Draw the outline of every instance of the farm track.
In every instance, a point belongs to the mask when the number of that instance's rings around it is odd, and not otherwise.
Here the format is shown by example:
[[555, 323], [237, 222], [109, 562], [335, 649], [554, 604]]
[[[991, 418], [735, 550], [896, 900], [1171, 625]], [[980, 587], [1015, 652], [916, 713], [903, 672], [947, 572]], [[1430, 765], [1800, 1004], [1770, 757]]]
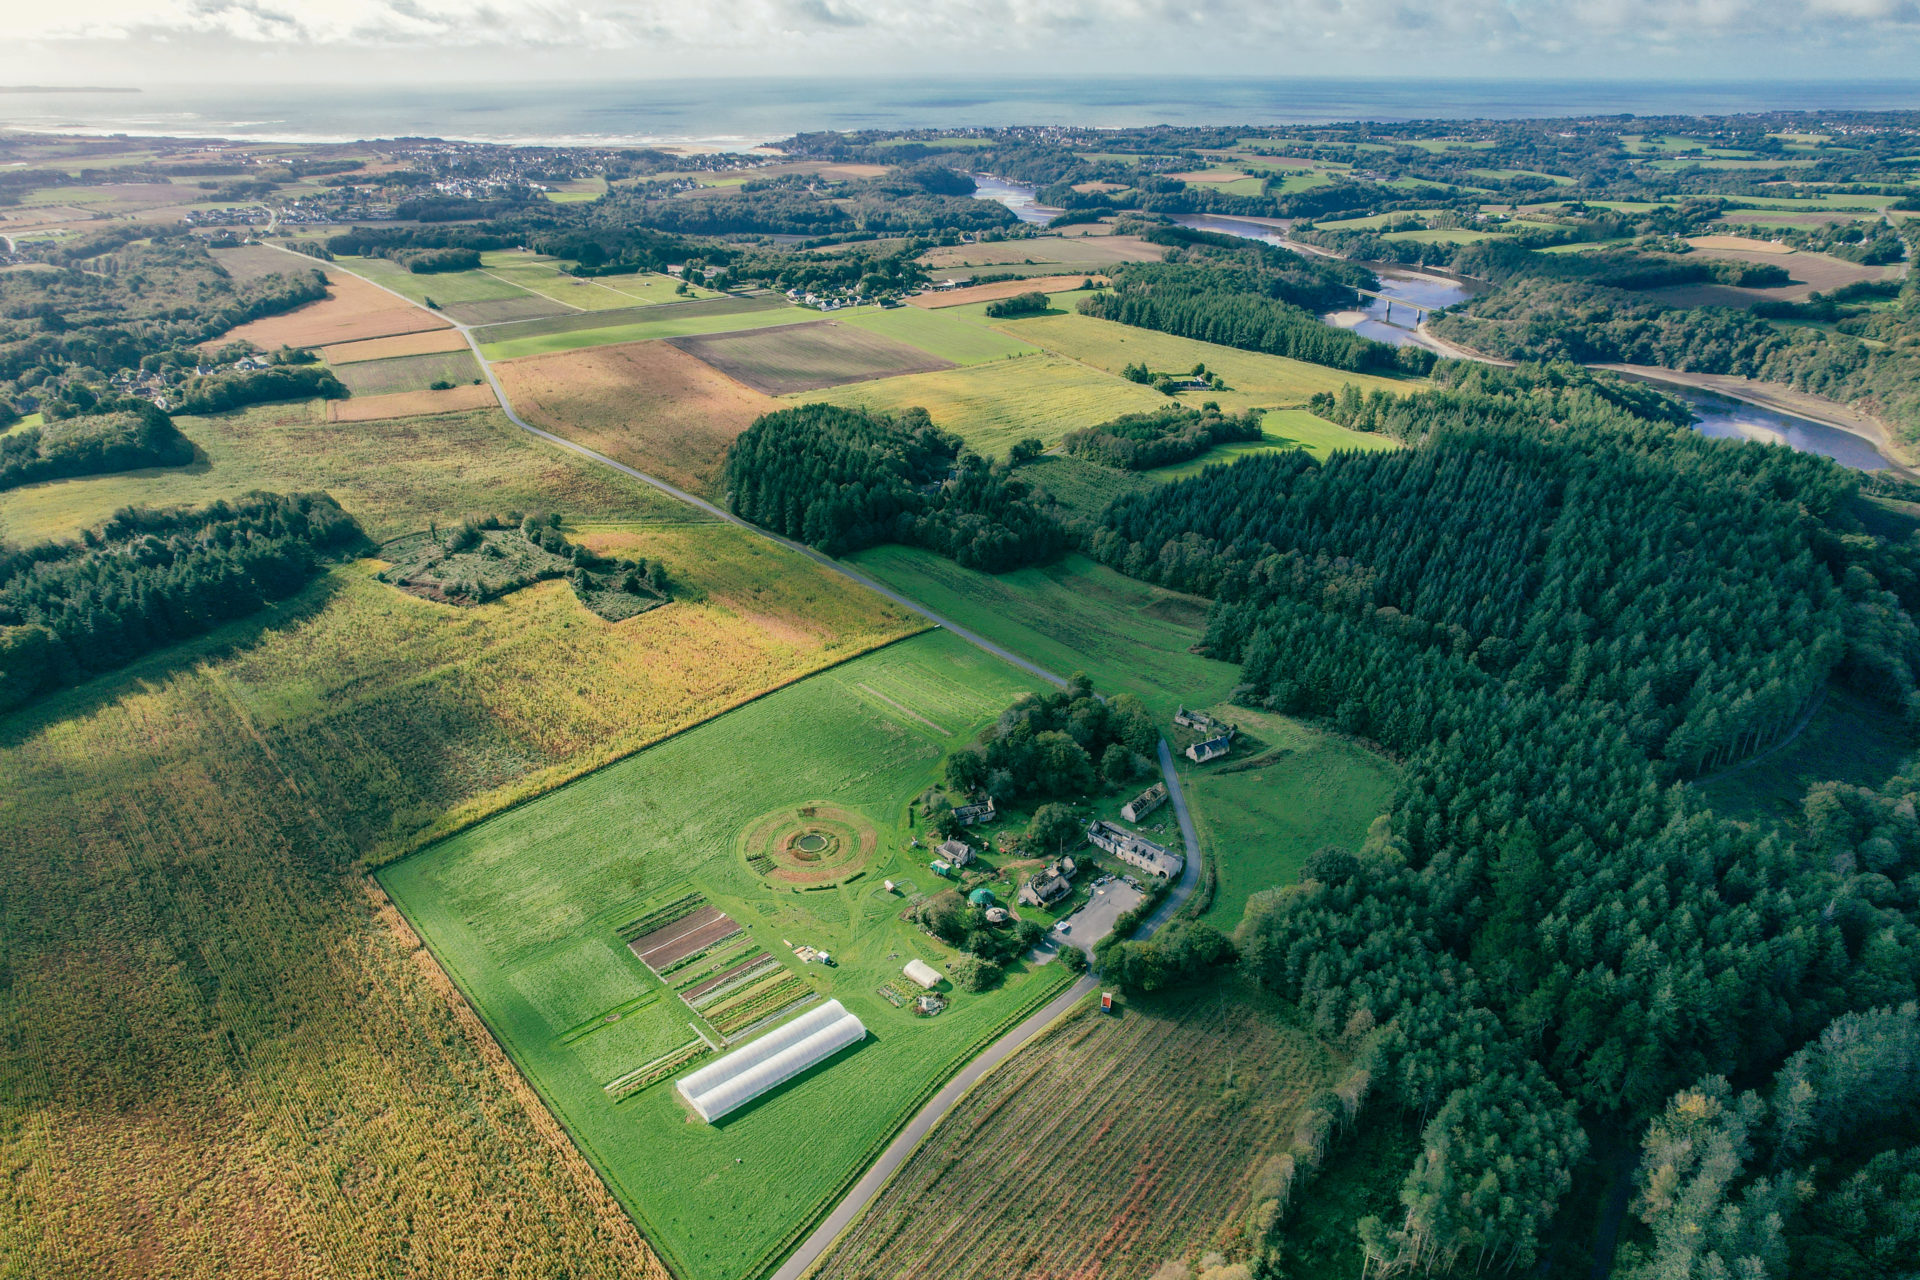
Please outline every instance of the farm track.
[[[982, 1078], [1047, 1029], [1098, 986], [1098, 976], [1090, 972], [977, 1054], [903, 1126], [889, 1145], [834, 1208], [771, 1275], [771, 1280], [800, 1280], [852, 1224], [857, 1221], [938, 1122], [951, 1112]], [[455, 328], [466, 340], [508, 420], [528, 434], [650, 486], [694, 508], [798, 554], [923, 617], [961, 639], [1019, 669], [1064, 689], [1066, 679], [960, 625], [860, 572], [805, 545], [774, 534], [709, 501], [552, 432], [533, 426], [516, 413], [491, 362], [486, 358], [471, 325], [455, 322]], [[1200, 846], [1167, 742], [1162, 738], [1158, 747], [1159, 760], [1189, 853], [1182, 876], [1159, 908], [1136, 930], [1136, 937], [1146, 937], [1171, 918], [1199, 884]], [[413, 301], [364, 277], [356, 277], [417, 308]]]

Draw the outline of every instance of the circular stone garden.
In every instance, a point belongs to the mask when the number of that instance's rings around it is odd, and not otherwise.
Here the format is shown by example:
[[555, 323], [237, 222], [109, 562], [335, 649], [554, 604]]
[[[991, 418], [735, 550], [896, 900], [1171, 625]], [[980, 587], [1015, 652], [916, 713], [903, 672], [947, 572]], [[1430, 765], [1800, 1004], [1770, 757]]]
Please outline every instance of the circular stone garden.
[[741, 851], [751, 869], [772, 882], [799, 887], [816, 887], [843, 882], [867, 868], [878, 845], [878, 832], [868, 820], [853, 811], [825, 804], [778, 810], [751, 823], [740, 841]]

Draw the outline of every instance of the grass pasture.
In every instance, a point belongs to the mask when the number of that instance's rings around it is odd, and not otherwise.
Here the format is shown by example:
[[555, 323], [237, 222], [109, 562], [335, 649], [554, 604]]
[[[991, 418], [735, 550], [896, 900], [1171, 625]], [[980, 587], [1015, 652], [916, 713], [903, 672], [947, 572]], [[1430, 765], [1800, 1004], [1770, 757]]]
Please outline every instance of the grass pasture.
[[427, 298], [444, 307], [449, 304], [496, 301], [525, 298], [529, 291], [481, 270], [476, 270], [417, 274], [391, 259], [342, 255], [336, 259], [340, 268], [361, 276], [425, 306]]
[[356, 396], [427, 390], [436, 381], [470, 384], [480, 379], [480, 370], [470, 351], [463, 346], [458, 350], [350, 362], [334, 368], [335, 376]]
[[1132, 997], [1104, 1017], [1091, 997], [983, 1080], [943, 1119], [821, 1264], [820, 1275], [898, 1280], [993, 1280], [1013, 1276], [1073, 1277], [1077, 1280], [1141, 1280], [1172, 1259], [1192, 1264], [1209, 1248], [1239, 1243], [1250, 1184], [1265, 1158], [1287, 1144], [1296, 1117], [1315, 1089], [1336, 1082], [1342, 1065], [1331, 1051], [1285, 1023], [1270, 1003], [1233, 987], [1210, 985], [1160, 996]]
[[969, 365], [1034, 353], [1038, 349], [1001, 332], [956, 316], [953, 312], [906, 307], [887, 308], [861, 307], [837, 316], [839, 323], [854, 326], [916, 347], [953, 365]]
[[726, 446], [759, 415], [781, 407], [779, 402], [750, 389], [668, 342], [651, 342], [607, 346], [501, 362], [493, 367], [517, 412], [534, 422], [636, 468], [695, 492], [712, 493]]
[[1213, 465], [1232, 462], [1249, 455], [1277, 448], [1300, 448], [1321, 459], [1338, 450], [1376, 451], [1401, 447], [1393, 438], [1375, 433], [1357, 432], [1327, 421], [1303, 409], [1281, 409], [1267, 412], [1262, 419], [1262, 439], [1258, 441], [1234, 442], [1214, 447], [1195, 459], [1143, 473], [1154, 480], [1165, 482], [1187, 478]]
[[1807, 788], [1818, 782], [1837, 780], [1854, 786], [1877, 787], [1890, 777], [1913, 750], [1896, 717], [1875, 703], [1842, 689], [1832, 687], [1805, 727], [1792, 741], [1751, 761], [1692, 785], [1717, 813], [1746, 820], [1800, 821]]
[[1290, 718], [1224, 704], [1211, 708], [1212, 713], [1240, 726], [1250, 745], [1237, 746], [1233, 757], [1207, 766], [1187, 766], [1181, 775], [1198, 831], [1217, 875], [1216, 897], [1204, 919], [1229, 933], [1239, 922], [1248, 899], [1259, 891], [1295, 882], [1306, 857], [1325, 845], [1358, 849], [1372, 822], [1390, 809], [1400, 773], [1389, 760], [1340, 737]]
[[[1363, 392], [1378, 388], [1402, 394], [1419, 384], [1339, 370], [1277, 356], [1249, 352], [1072, 313], [999, 321], [995, 327], [1071, 361], [1118, 376], [1127, 365], [1141, 361], [1156, 371], [1186, 372], [1199, 362], [1225, 379], [1228, 390], [1181, 393], [1183, 404], [1214, 400], [1228, 411], [1303, 405], [1317, 391], [1338, 392], [1346, 382], [1359, 386]], [[1166, 402], [1158, 392], [1148, 392], [1155, 404]]]
[[921, 349], [866, 329], [828, 321], [783, 326], [742, 334], [675, 338], [668, 341], [744, 384], [767, 395], [777, 395], [956, 367]]
[[[995, 992], [958, 996], [940, 1017], [918, 1020], [877, 993], [916, 954], [941, 967], [947, 949], [896, 918], [903, 901], [878, 889], [878, 877], [926, 878], [904, 822], [906, 802], [931, 780], [945, 752], [1036, 682], [951, 636], [936, 632], [897, 644], [801, 682], [465, 831], [381, 872], [382, 882], [661, 1251], [683, 1275], [714, 1280], [757, 1274], [826, 1205], [919, 1099], [983, 1038], [1067, 979], [1058, 967], [1013, 971]], [[753, 945], [781, 959], [797, 983], [842, 1002], [869, 1026], [870, 1038], [713, 1126], [691, 1122], [667, 1081], [615, 1103], [603, 1086], [693, 1036], [667, 1024], [674, 1000], [607, 946], [623, 924], [694, 891], [744, 926]], [[875, 862], [861, 878], [812, 892], [769, 884], [750, 868], [737, 847], [740, 834], [778, 812], [821, 803], [852, 811], [880, 830]], [[641, 1000], [639, 1029], [625, 1032], [626, 1017], [569, 1044], [553, 1028], [588, 1005], [607, 1004], [590, 1018]], [[573, 986], [592, 992], [560, 1011], [540, 1009], [528, 995]], [[787, 942], [832, 949], [838, 968], [799, 964]]]
[[1043, 354], [950, 370], [885, 379], [804, 393], [793, 398], [893, 411], [919, 406], [927, 408], [937, 426], [959, 433], [977, 453], [1004, 455], [1014, 442], [1033, 435], [1054, 446], [1067, 431], [1104, 423], [1126, 413], [1156, 409], [1167, 399], [1158, 392], [1053, 355]]
[[446, 388], [398, 391], [326, 401], [327, 421], [334, 423], [358, 423], [418, 417], [483, 409], [498, 404], [491, 386], [470, 382]]
[[577, 314], [491, 328], [479, 334], [488, 360], [503, 360], [603, 345], [752, 330], [778, 325], [810, 323], [820, 319], [820, 313], [763, 297], [744, 298], [726, 297], [677, 305]]

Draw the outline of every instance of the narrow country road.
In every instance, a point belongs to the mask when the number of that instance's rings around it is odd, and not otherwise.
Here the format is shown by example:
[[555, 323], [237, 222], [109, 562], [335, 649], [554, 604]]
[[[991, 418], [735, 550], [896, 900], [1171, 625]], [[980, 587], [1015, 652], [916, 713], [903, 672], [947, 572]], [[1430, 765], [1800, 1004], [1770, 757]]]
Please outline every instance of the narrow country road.
[[[973, 1085], [1099, 986], [1097, 976], [1090, 974], [1079, 979], [972, 1059], [911, 1119], [843, 1199], [775, 1272], [772, 1280], [799, 1280], [873, 1201], [932, 1128], [958, 1103]], [[465, 338], [507, 418], [520, 429], [551, 444], [647, 484], [699, 510], [795, 552], [920, 615], [983, 650], [1060, 688], [1067, 684], [1065, 678], [1019, 656], [846, 565], [795, 541], [780, 537], [678, 487], [525, 421], [517, 414], [471, 327], [438, 313]], [[1167, 742], [1158, 743], [1159, 761], [1188, 853], [1180, 880], [1135, 934], [1146, 937], [1170, 919], [1198, 886], [1201, 869], [1200, 845]], [[396, 291], [335, 266], [413, 306], [419, 305]]]
[[[893, 1174], [904, 1164], [935, 1125], [948, 1114], [977, 1082], [1030, 1041], [1079, 1001], [1099, 987], [1098, 976], [1089, 973], [993, 1043], [963, 1069], [910, 1120], [861, 1179], [772, 1276], [769, 1280], [801, 1280], [879, 1195]], [[1147, 937], [1172, 917], [1198, 886], [1201, 869], [1200, 846], [1166, 740], [1158, 742], [1159, 761], [1189, 854], [1179, 882], [1136, 932], [1135, 937]]]

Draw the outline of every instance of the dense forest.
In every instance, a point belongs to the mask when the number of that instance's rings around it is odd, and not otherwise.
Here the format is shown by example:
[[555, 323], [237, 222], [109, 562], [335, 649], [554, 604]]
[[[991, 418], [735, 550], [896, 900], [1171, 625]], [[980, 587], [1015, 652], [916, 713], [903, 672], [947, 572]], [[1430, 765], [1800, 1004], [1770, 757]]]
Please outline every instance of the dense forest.
[[1393, 347], [1320, 322], [1316, 312], [1355, 302], [1352, 285], [1317, 271], [1298, 255], [1284, 254], [1294, 262], [1276, 264], [1253, 254], [1236, 257], [1214, 253], [1195, 261], [1123, 264], [1112, 272], [1113, 289], [1089, 296], [1078, 305], [1083, 314], [1245, 350], [1283, 356], [1351, 371], [1424, 372], [1433, 364], [1433, 354], [1421, 347]]
[[358, 550], [364, 539], [357, 524], [325, 494], [252, 494], [232, 502], [221, 501], [197, 510], [123, 509], [100, 528], [87, 531], [81, 541], [0, 549], [0, 709], [13, 707], [48, 689], [79, 682], [297, 593], [333, 558]]
[[0, 491], [45, 480], [129, 470], [142, 467], [183, 465], [194, 459], [193, 445], [179, 433], [168, 415], [144, 401], [131, 400], [109, 412], [56, 420], [39, 427], [21, 427], [0, 436]]
[[1262, 438], [1261, 415], [1253, 410], [1235, 416], [1223, 413], [1211, 400], [1198, 409], [1171, 405], [1158, 412], [1129, 414], [1097, 426], [1069, 432], [1062, 440], [1066, 454], [1119, 470], [1145, 470], [1196, 458], [1216, 445], [1238, 441], [1254, 441]]
[[[1908, 610], [1920, 604], [1915, 547], [1868, 535], [1850, 515], [1856, 480], [1824, 459], [1697, 436], [1631, 389], [1571, 369], [1447, 367], [1389, 428], [1420, 447], [1370, 454], [1269, 453], [1110, 506], [1090, 544], [1096, 556], [1134, 576], [1213, 597], [1208, 651], [1241, 664], [1248, 703], [1323, 720], [1402, 756], [1408, 775], [1393, 812], [1358, 853], [1315, 858], [1302, 885], [1256, 897], [1236, 939], [1247, 970], [1301, 1008], [1318, 1030], [1359, 1048], [1375, 1092], [1424, 1120], [1426, 1137], [1401, 1194], [1405, 1215], [1360, 1224], [1372, 1265], [1388, 1270], [1529, 1266], [1593, 1130], [1639, 1132], [1679, 1092], [1775, 1069], [1836, 1019], [1913, 1000], [1920, 971], [1920, 829], [1876, 796], [1831, 797], [1811, 848], [1763, 828], [1718, 820], [1674, 784], [1748, 755], [1785, 732], [1831, 678], [1916, 717], [1920, 638]], [[1674, 1186], [1654, 1164], [1641, 1203], [1659, 1239]], [[1747, 1244], [1733, 1231], [1722, 1271], [1648, 1269], [1647, 1276], [1744, 1274]], [[1726, 1178], [1719, 1199], [1683, 1196], [1688, 1215], [1735, 1204]], [[1284, 1186], [1255, 1221], [1281, 1222]], [[1263, 1265], [1287, 1270], [1283, 1231]]]
[[922, 409], [895, 416], [818, 404], [766, 413], [739, 436], [728, 451], [725, 474], [732, 510], [752, 522], [835, 555], [886, 541], [928, 547], [967, 566], [995, 572], [1049, 558], [1064, 547], [1065, 535], [1046, 498], [1035, 496], [1009, 463], [991, 461], [964, 451], [959, 437], [936, 428]]

